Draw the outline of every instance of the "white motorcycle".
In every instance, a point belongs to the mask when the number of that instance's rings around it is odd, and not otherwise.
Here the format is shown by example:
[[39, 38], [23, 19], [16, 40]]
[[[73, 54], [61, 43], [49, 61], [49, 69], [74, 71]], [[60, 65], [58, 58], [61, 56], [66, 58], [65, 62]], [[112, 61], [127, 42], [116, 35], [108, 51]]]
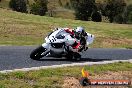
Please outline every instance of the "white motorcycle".
[[[80, 46], [79, 50], [75, 49], [71, 49], [70, 46], [72, 44], [75, 42], [74, 38], [62, 28], [56, 28], [54, 32], [53, 30], [45, 39], [46, 42], [44, 43], [40, 46], [31, 52], [30, 57], [30, 58], [34, 60], [38, 60], [42, 58], [43, 57], [57, 57], [55, 58], [59, 57], [57, 58], [65, 57], [70, 60], [74, 59], [79, 60], [81, 59], [81, 53], [86, 50], [84, 48], [83, 46], [85, 45], [81, 44], [81, 40], [78, 40], [78, 43], [79, 41], [81, 45]], [[87, 33], [88, 37], [87, 35], [87, 45], [91, 44], [92, 43], [94, 39], [94, 35]]]

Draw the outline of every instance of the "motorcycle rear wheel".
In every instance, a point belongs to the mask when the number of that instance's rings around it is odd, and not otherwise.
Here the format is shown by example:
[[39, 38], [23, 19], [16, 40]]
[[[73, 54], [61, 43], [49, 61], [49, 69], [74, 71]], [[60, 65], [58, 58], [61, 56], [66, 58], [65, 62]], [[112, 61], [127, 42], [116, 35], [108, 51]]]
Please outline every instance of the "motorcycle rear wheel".
[[72, 60], [73, 58], [73, 52], [68, 52], [67, 56], [66, 54], [66, 59], [68, 60]]
[[81, 59], [81, 55], [79, 53], [71, 52], [70, 52], [66, 55], [66, 59], [70, 60], [74, 60], [79, 61]]
[[75, 60], [79, 61], [81, 59], [81, 55], [78, 53], [74, 53], [74, 56]]

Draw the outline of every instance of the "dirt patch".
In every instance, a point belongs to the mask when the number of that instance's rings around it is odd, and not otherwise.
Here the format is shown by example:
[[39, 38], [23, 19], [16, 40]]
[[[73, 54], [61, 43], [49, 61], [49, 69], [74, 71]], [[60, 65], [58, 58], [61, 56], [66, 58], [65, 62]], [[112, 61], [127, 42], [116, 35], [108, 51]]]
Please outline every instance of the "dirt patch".
[[79, 82], [78, 79], [77, 79], [73, 77], [67, 77], [64, 79], [64, 83], [62, 87], [65, 88], [82, 88], [82, 87]]
[[[115, 72], [107, 71], [107, 72], [99, 74], [93, 74], [88, 78], [93, 79], [119, 79], [130, 80], [131, 82], [131, 88], [132, 86], [132, 71], [123, 71]], [[82, 87], [79, 82], [79, 78], [71, 77], [65, 77], [63, 86], [61, 87], [66, 88], [130, 88], [127, 86], [90, 86]]]
[[107, 46], [120, 45], [126, 45], [131, 44], [132, 46], [132, 39], [114, 39], [108, 38], [110, 39], [106, 39], [103, 41], [103, 45], [106, 46], [107, 44]]

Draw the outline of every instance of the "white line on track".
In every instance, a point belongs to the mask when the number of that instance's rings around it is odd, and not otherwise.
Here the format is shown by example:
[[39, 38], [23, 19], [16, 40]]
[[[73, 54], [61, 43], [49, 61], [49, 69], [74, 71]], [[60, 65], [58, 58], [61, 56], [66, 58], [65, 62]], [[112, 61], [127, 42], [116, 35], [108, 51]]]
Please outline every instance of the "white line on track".
[[94, 62], [89, 62], [79, 63], [65, 64], [58, 65], [46, 66], [35, 67], [27, 68], [18, 69], [8, 70], [4, 70], [0, 71], [0, 73], [7, 73], [21, 71], [26, 71], [37, 70], [51, 68], [57, 68], [62, 67], [75, 66], [79, 66], [90, 65], [101, 64], [105, 64], [119, 62], [128, 62], [132, 63], [132, 59], [128, 59], [130, 60], [116, 60], [108, 61]]

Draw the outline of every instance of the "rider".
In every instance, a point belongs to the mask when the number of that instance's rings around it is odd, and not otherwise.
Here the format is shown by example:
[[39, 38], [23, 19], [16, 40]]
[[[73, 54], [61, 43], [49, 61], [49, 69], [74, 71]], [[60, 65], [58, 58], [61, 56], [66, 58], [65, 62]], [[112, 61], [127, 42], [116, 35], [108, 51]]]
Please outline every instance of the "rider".
[[[74, 29], [67, 28], [63, 29], [72, 36], [71, 37], [75, 39], [74, 45], [73, 43], [71, 46], [72, 50], [76, 49], [75, 50], [77, 49], [77, 52], [79, 48], [80, 50], [78, 51], [80, 51], [84, 48], [85, 51], [87, 49], [86, 45], [86, 41], [87, 33], [86, 33], [84, 28], [80, 26], [81, 27], [77, 27], [74, 31]], [[83, 45], [83, 47], [81, 47], [79, 46]], [[80, 40], [79, 42], [77, 41]]]
[[83, 45], [82, 50], [84, 47], [84, 50], [87, 50], [88, 49], [87, 44], [87, 36], [88, 36], [86, 32], [85, 31], [84, 27], [78, 26], [80, 27], [77, 27], [75, 31], [77, 31], [75, 33], [75, 37], [80, 40], [81, 45]]

